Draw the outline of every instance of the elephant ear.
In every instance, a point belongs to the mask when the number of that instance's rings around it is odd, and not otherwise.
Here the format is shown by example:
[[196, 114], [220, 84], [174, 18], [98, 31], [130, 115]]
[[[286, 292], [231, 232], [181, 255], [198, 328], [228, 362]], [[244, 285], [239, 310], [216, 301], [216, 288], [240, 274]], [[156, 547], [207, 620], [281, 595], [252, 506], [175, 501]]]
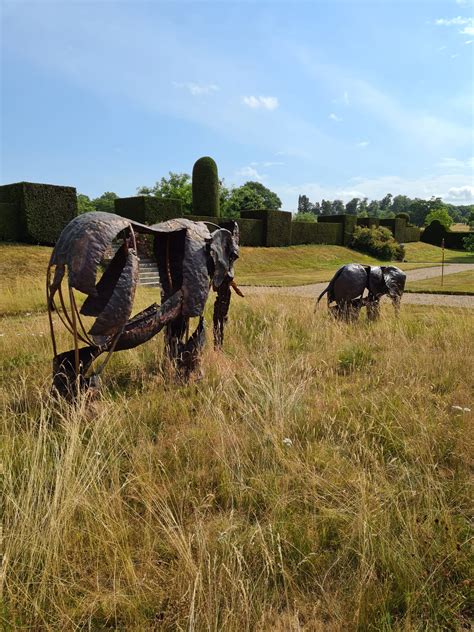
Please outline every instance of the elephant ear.
[[369, 290], [372, 294], [380, 296], [386, 292], [384, 273], [385, 267], [373, 266], [370, 269], [369, 286]]
[[212, 282], [214, 290], [217, 290], [222, 284], [226, 278], [233, 279], [234, 275], [233, 263], [239, 257], [238, 236], [238, 226], [236, 233], [234, 228], [233, 233], [224, 227], [213, 232], [211, 236], [210, 253], [214, 266], [214, 272]]
[[399, 297], [403, 294], [406, 280], [406, 275], [403, 271], [398, 268], [394, 266], [386, 266], [381, 268], [383, 275], [384, 282], [387, 289], [387, 292], [391, 298]]

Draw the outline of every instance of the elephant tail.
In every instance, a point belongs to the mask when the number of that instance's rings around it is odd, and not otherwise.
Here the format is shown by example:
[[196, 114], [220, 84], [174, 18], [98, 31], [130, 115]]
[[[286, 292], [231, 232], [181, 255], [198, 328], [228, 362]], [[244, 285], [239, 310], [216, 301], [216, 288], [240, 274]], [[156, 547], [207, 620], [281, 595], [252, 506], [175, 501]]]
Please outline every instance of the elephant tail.
[[323, 296], [329, 291], [330, 285], [330, 283], [327, 288], [323, 290], [323, 291], [319, 296], [316, 303], [319, 304], [320, 301]]

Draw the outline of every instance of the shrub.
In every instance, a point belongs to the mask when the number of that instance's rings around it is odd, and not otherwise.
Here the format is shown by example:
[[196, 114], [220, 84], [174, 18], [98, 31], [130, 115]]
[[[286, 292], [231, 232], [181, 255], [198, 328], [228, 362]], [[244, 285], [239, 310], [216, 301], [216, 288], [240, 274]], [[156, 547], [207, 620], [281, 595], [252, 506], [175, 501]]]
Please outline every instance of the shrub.
[[474, 233], [472, 233], [463, 239], [463, 241], [464, 249], [470, 252], [474, 252]]
[[384, 260], [392, 260], [403, 261], [405, 254], [405, 248], [395, 240], [390, 230], [384, 227], [374, 227], [370, 228], [357, 226], [354, 231], [353, 238], [350, 244], [350, 248], [366, 253]]
[[316, 218], [314, 214], [310, 212], [299, 212], [293, 217], [293, 221], [314, 223], [316, 222]]
[[219, 202], [219, 184], [217, 166], [214, 160], [209, 157], [202, 157], [196, 161], [193, 168], [192, 177], [192, 186], [193, 214], [196, 215], [219, 217], [220, 213]]

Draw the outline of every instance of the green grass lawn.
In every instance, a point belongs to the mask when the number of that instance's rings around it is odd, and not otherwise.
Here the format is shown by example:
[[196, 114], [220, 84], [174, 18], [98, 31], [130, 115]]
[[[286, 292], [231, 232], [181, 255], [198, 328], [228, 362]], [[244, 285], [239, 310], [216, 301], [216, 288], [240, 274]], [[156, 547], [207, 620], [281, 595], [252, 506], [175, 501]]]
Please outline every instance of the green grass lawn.
[[[406, 255], [405, 260], [410, 263], [441, 263], [442, 257], [442, 250], [440, 247], [422, 242], [413, 242], [405, 245]], [[466, 251], [461, 251], [445, 249], [445, 263], [474, 263], [474, 254]]]
[[[357, 262], [362, 264], [383, 265], [378, 259], [341, 246], [329, 245], [303, 245], [283, 248], [260, 248], [242, 247], [240, 258], [236, 265], [236, 280], [238, 284], [247, 285], [288, 286], [310, 284], [329, 280], [340, 266], [352, 262]], [[409, 261], [405, 263], [397, 263], [398, 266], [406, 270], [423, 267], [430, 264]]]
[[[242, 285], [293, 286], [328, 281], [340, 266], [355, 261], [364, 264], [381, 265], [380, 261], [374, 258], [341, 246], [313, 245], [303, 245], [284, 248], [262, 248], [242, 247], [240, 258], [236, 265], [236, 282]], [[0, 244], [0, 314], [45, 310], [45, 275], [52, 248], [19, 244]], [[419, 242], [406, 245], [406, 262], [395, 264], [405, 270], [429, 266], [441, 262], [441, 249], [435, 246]], [[445, 250], [445, 259], [446, 263], [474, 263], [474, 254], [460, 251]]]
[[446, 275], [444, 277], [443, 285], [441, 285], [441, 276], [416, 281], [408, 282], [407, 287], [407, 291], [416, 292], [445, 293], [453, 292], [454, 293], [467, 293], [474, 294], [474, 271], [464, 271], [458, 273]]

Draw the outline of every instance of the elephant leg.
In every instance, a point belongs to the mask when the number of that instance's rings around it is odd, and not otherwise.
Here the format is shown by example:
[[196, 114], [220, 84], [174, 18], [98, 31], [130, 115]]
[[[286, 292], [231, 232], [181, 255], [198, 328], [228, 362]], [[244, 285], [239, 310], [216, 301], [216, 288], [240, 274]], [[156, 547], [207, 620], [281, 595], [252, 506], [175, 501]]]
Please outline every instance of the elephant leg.
[[184, 382], [188, 381], [192, 373], [199, 368], [202, 352], [205, 342], [205, 331], [204, 318], [201, 316], [198, 326], [192, 335], [186, 343], [180, 341], [178, 344], [178, 355], [176, 359], [176, 366], [178, 375]]
[[373, 295], [369, 295], [367, 302], [367, 316], [368, 320], [372, 322], [378, 320], [380, 316], [380, 300]]
[[189, 319], [179, 315], [176, 319], [166, 325], [165, 336], [165, 351], [166, 355], [171, 362], [175, 363], [180, 353], [180, 345], [185, 334], [188, 325]]
[[231, 298], [231, 291], [229, 282], [224, 281], [217, 290], [217, 294], [214, 305], [213, 321], [214, 341], [214, 345], [215, 349], [219, 349], [222, 347], [224, 339], [224, 327], [227, 319]]
[[100, 347], [92, 346], [88, 346], [79, 349], [79, 370], [76, 372], [76, 361], [74, 349], [64, 352], [55, 356], [53, 360], [53, 391], [67, 400], [72, 401], [76, 398], [79, 392], [85, 392], [89, 389], [97, 386], [97, 381], [94, 376], [86, 377], [86, 374], [92, 363], [103, 351]]

